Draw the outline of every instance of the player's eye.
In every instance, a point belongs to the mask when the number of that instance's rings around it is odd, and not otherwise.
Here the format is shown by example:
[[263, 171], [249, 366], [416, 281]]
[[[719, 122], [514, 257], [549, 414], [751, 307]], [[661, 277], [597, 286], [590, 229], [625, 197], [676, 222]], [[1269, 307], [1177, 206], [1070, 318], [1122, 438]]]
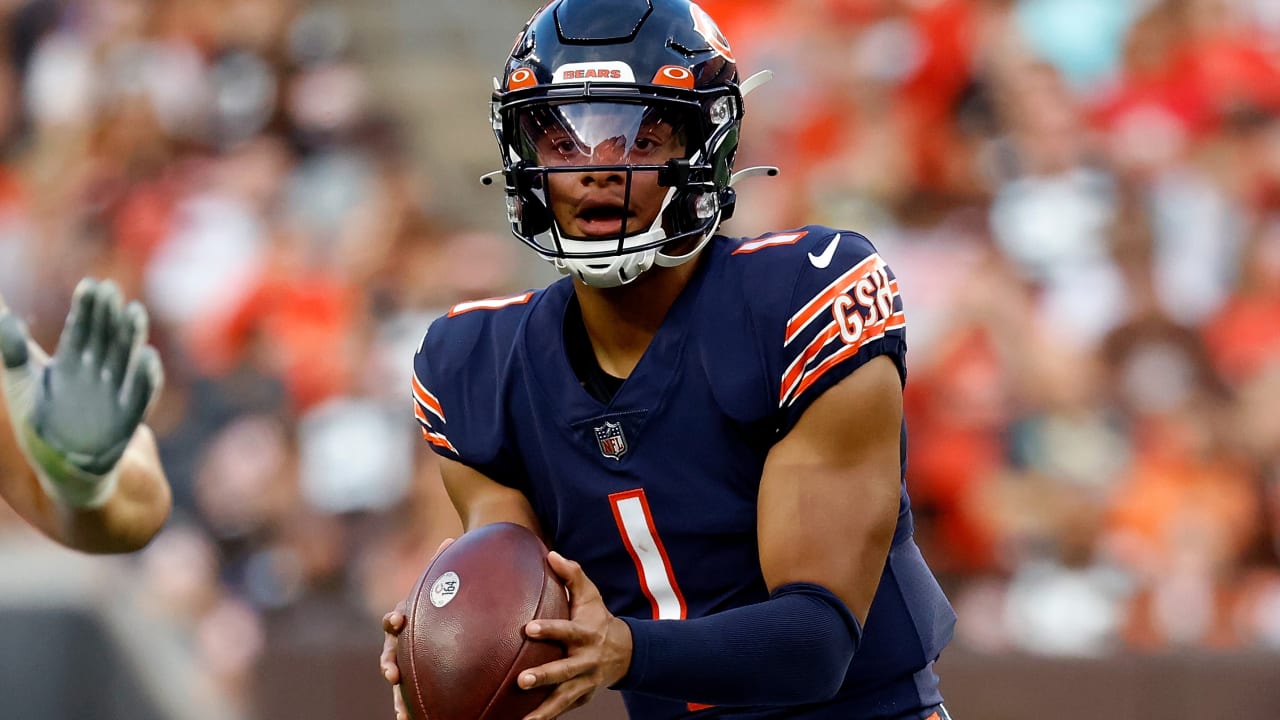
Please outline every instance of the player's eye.
[[669, 145], [668, 139], [657, 133], [643, 135], [639, 137], [634, 141], [632, 149], [633, 154], [640, 157], [651, 157], [660, 153]]
[[565, 156], [569, 156], [575, 154], [577, 150], [577, 144], [569, 139], [560, 139], [552, 141], [552, 149], [559, 154]]
[[547, 162], [560, 162], [572, 159], [580, 154], [578, 145], [572, 138], [566, 135], [546, 136], [539, 142], [539, 155]]

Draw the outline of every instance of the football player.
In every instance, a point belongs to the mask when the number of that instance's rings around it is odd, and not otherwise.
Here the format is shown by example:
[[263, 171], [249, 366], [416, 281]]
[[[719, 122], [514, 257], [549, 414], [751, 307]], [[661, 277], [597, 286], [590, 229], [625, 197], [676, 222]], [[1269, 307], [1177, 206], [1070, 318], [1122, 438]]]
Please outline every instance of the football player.
[[91, 553], [127, 553], [145, 546], [163, 524], [171, 507], [171, 492], [159, 461], [154, 436], [141, 420], [162, 386], [162, 369], [155, 349], [147, 344], [148, 318], [144, 307], [136, 301], [125, 304], [114, 282], [85, 279], [77, 286], [58, 346], [51, 359], [30, 339], [26, 329], [0, 299], [0, 354], [3, 358], [2, 384], [5, 403], [0, 403], [0, 494], [22, 517], [51, 538], [71, 548]]
[[[631, 717], [653, 720], [678, 717], [896, 719], [946, 718], [933, 664], [951, 638], [955, 615], [914, 542], [904, 475], [905, 324], [898, 281], [869, 240], [855, 232], [811, 225], [738, 240], [715, 234], [735, 208], [734, 181], [759, 169], [733, 172], [745, 96], [760, 79], [740, 79], [731, 47], [704, 11], [690, 0], [551, 0], [532, 18], [516, 41], [493, 101], [492, 122], [501, 150], [507, 207], [513, 233], [568, 276], [542, 290], [458, 305], [431, 325], [414, 359], [413, 392], [417, 420], [430, 447], [440, 455], [445, 484], [468, 529], [499, 521], [519, 522], [540, 532], [554, 550], [549, 561], [571, 591], [572, 619], [535, 621], [524, 628], [530, 638], [564, 643], [568, 657], [519, 674], [520, 687], [556, 687], [530, 719], [547, 720], [583, 703], [601, 686], [620, 689]], [[395, 638], [405, 619], [400, 608], [384, 617], [383, 675], [396, 683]]]

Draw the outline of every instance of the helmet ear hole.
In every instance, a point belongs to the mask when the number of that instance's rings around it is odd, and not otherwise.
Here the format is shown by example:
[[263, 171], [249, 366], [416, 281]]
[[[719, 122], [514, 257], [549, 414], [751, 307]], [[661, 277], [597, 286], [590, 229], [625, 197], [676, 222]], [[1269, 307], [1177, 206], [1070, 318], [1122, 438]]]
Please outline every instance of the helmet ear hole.
[[721, 222], [726, 221], [733, 217], [736, 206], [736, 191], [731, 187], [727, 187], [719, 190], [719, 201], [721, 216]]
[[704, 229], [707, 222], [713, 218], [719, 205], [719, 193], [713, 189], [693, 189], [681, 191], [665, 210], [663, 217], [663, 229], [670, 235], [674, 236]]
[[552, 215], [549, 209], [543, 202], [528, 191], [518, 193], [516, 200], [516, 206], [521, 232], [531, 237], [548, 231], [551, 227]]

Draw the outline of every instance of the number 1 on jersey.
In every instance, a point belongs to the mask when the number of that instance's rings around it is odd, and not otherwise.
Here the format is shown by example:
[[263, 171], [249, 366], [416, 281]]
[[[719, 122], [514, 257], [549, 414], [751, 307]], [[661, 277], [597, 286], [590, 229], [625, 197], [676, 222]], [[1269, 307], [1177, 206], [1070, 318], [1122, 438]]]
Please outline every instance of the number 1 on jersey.
[[[687, 619], [687, 605], [676, 581], [671, 563], [655, 527], [647, 498], [642, 488], [609, 495], [611, 507], [624, 544], [636, 566], [641, 588], [651, 604], [653, 620]], [[714, 707], [706, 704], [688, 703], [687, 710], [694, 712]]]
[[650, 602], [654, 620], [685, 619], [687, 615], [687, 606], [675, 578], [671, 564], [654, 524], [647, 498], [642, 488], [609, 495], [612, 511], [623, 541], [636, 567], [641, 588]]

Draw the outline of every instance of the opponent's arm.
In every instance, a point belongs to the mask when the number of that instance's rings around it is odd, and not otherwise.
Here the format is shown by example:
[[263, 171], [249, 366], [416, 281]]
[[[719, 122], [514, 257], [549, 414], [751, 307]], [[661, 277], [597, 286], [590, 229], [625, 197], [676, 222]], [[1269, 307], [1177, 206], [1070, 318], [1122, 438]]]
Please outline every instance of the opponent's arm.
[[22, 324], [0, 304], [0, 350], [3, 354], [3, 391], [5, 402], [0, 404], [0, 493], [19, 514], [51, 538], [74, 549], [94, 553], [129, 552], [143, 547], [163, 525], [171, 506], [171, 493], [158, 458], [154, 435], [140, 422], [163, 380], [157, 355], [146, 343], [147, 315], [137, 302], [124, 307], [114, 283], [86, 280], [78, 287], [61, 341], [52, 361], [30, 340]]
[[596, 600], [589, 613], [575, 602], [574, 621], [538, 621], [530, 636], [561, 641], [570, 646], [570, 658], [538, 667], [519, 680], [524, 687], [559, 683], [555, 693], [530, 717], [545, 720], [565, 712], [595, 687], [606, 685], [684, 701], [723, 705], [792, 704], [826, 700], [839, 690], [861, 637], [861, 628], [879, 584], [895, 528], [900, 494], [900, 431], [902, 415], [902, 387], [898, 371], [891, 358], [879, 356], [819, 396], [767, 457], [759, 494], [758, 529], [761, 566], [772, 596], [764, 602], [692, 620], [668, 621], [621, 619], [609, 615], [580, 567], [553, 556], [552, 565], [566, 577], [572, 597]]
[[34, 471], [17, 446], [5, 404], [0, 402], [0, 494], [18, 514], [50, 538], [70, 548], [89, 553], [126, 553], [144, 547], [164, 523], [171, 505], [170, 488], [160, 464], [153, 433], [145, 425], [138, 428], [120, 461], [116, 491], [102, 506], [95, 508], [77, 508], [64, 504], [44, 491]]

